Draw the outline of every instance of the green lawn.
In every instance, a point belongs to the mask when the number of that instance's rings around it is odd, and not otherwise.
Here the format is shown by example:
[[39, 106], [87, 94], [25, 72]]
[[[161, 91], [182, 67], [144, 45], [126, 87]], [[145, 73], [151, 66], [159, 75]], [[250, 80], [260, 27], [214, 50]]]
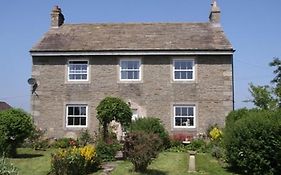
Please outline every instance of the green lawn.
[[[119, 161], [115, 162], [117, 165], [111, 175], [181, 175], [190, 174], [187, 171], [188, 165], [187, 161], [188, 161], [187, 153], [162, 152], [159, 156], [148, 168], [148, 173], [136, 173], [132, 171], [133, 167], [131, 163], [127, 161]], [[49, 172], [50, 168], [50, 154], [56, 150], [39, 151], [35, 151], [31, 149], [26, 148], [18, 149], [19, 156], [16, 158], [10, 159], [13, 164], [19, 169], [21, 175], [45, 175]], [[196, 166], [197, 172], [192, 174], [194, 175], [198, 174], [209, 175], [232, 175], [232, 173], [228, 171], [219, 164], [219, 162], [214, 159], [208, 154], [197, 154], [196, 159]], [[91, 174], [93, 175], [100, 175], [104, 173], [101, 171]]]
[[9, 160], [19, 169], [20, 175], [47, 175], [47, 174], [50, 170], [50, 161], [51, 153], [55, 151], [54, 150], [40, 151], [36, 151], [32, 149], [26, 148], [21, 148], [17, 150], [18, 152], [18, 158], [14, 158]]
[[[187, 153], [178, 153], [168, 152], [164, 152], [159, 155], [159, 156], [148, 168], [148, 172], [146, 173], [136, 173], [131, 170], [133, 170], [133, 166], [130, 162], [126, 161], [122, 161], [118, 162], [116, 169], [110, 174], [115, 175], [186, 175], [190, 174], [195, 175], [199, 174], [208, 175], [233, 175], [233, 173], [229, 172], [224, 168], [222, 167], [218, 161], [214, 159], [208, 154], [197, 154], [196, 159], [196, 168], [197, 172], [195, 173], [188, 173], [188, 166], [187, 159], [188, 161]], [[93, 174], [94, 175], [100, 175], [103, 173], [99, 172], [98, 172]]]

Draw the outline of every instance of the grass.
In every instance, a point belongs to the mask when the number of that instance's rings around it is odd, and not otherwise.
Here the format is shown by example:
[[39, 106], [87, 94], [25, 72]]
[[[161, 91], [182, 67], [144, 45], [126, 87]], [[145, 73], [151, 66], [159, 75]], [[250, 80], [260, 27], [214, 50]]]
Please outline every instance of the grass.
[[[208, 175], [233, 175], [233, 173], [229, 172], [226, 167], [213, 158], [208, 154], [196, 154], [196, 173], [188, 173], [188, 160], [187, 153], [162, 152], [152, 163], [148, 168], [148, 171], [145, 173], [139, 173], [133, 172], [133, 165], [128, 161], [119, 161], [115, 162], [117, 165], [113, 172], [111, 172], [111, 175], [186, 175], [190, 174], [195, 175], [199, 174]], [[19, 148], [18, 151], [18, 157], [9, 160], [19, 169], [20, 175], [46, 175], [50, 170], [50, 163], [51, 153], [55, 151], [55, 149], [44, 151], [34, 151], [33, 149], [25, 148]], [[102, 170], [91, 175], [99, 175], [103, 174]]]
[[[216, 160], [212, 158], [209, 154], [196, 154], [196, 168], [197, 172], [193, 173], [188, 173], [188, 160], [187, 153], [178, 153], [168, 152], [164, 152], [159, 155], [159, 157], [148, 167], [148, 171], [145, 173], [139, 173], [133, 172], [133, 166], [130, 162], [126, 161], [120, 161], [115, 169], [111, 174], [114, 175], [190, 175], [195, 175], [199, 174], [208, 175], [233, 175], [233, 173], [229, 171]], [[102, 175], [101, 171], [93, 174], [94, 175]]]
[[[146, 174], [153, 175], [166, 175], [170, 174], [177, 175], [182, 175], [186, 173], [187, 171], [187, 161], [186, 154], [182, 153], [162, 152], [159, 156], [148, 168], [148, 170]], [[133, 168], [133, 166], [130, 162], [126, 161], [122, 161], [124, 162], [120, 162], [116, 168], [112, 173], [112, 175], [121, 175], [119, 174], [126, 175], [141, 175], [141, 173], [138, 173], [132, 172]]]
[[213, 175], [235, 175], [235, 173], [229, 171], [226, 165], [226, 164], [221, 163], [219, 162], [215, 159], [209, 154], [197, 154], [196, 157], [196, 168], [197, 172], [191, 174], [196, 174]]
[[40, 151], [36, 151], [32, 149], [28, 148], [20, 148], [16, 151], [18, 151], [18, 155], [17, 158], [13, 158], [9, 160], [19, 169], [19, 174], [22, 175], [47, 175], [47, 174], [50, 170], [50, 163], [51, 153], [55, 151], [54, 150]]

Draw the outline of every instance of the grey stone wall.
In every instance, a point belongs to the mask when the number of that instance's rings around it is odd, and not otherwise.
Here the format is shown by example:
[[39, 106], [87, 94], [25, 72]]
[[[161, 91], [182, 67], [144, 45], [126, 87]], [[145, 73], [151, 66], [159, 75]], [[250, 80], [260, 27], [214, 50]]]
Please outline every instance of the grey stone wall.
[[[223, 126], [226, 115], [233, 109], [232, 78], [232, 56], [202, 56], [184, 57], [187, 58], [195, 58], [195, 71], [196, 77], [195, 81], [187, 82], [177, 82], [173, 81], [172, 64], [172, 59], [182, 57], [172, 56], [138, 56], [142, 61], [142, 78], [140, 82], [123, 82], [119, 81], [119, 62], [120, 56], [85, 56], [81, 57], [33, 57], [32, 77], [36, 78], [39, 85], [37, 91], [38, 96], [33, 95], [31, 100], [32, 110], [32, 114], [38, 127], [46, 129], [49, 137], [54, 137], [75, 136], [82, 128], [65, 128], [65, 108], [66, 104], [88, 104], [89, 116], [87, 129], [91, 132], [97, 131], [98, 127], [98, 122], [96, 118], [96, 107], [102, 99], [108, 96], [118, 96], [138, 107], [143, 115], [157, 117], [162, 120], [166, 128], [171, 134], [180, 132], [195, 134], [205, 132], [209, 125], [216, 123]], [[175, 129], [173, 126], [173, 104], [196, 104], [196, 129]], [[87, 82], [67, 82], [67, 59], [85, 59], [89, 60], [90, 68], [90, 80]]]

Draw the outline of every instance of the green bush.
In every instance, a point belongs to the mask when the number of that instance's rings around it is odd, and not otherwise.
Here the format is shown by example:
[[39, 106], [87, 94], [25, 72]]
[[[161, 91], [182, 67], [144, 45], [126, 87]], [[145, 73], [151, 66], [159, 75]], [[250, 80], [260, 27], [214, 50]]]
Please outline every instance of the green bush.
[[110, 161], [115, 160], [115, 156], [118, 150], [121, 150], [122, 146], [117, 142], [116, 141], [112, 142], [107, 142], [107, 143], [102, 140], [98, 140], [100, 141], [97, 141], [96, 145], [97, 153], [97, 157], [101, 160], [105, 162], [106, 161]]
[[204, 153], [204, 151], [205, 153], [207, 149], [207, 145], [206, 142], [202, 139], [194, 139], [194, 141], [193, 139], [189, 145], [187, 145], [187, 149], [190, 150]]
[[168, 133], [165, 129], [165, 128], [161, 122], [160, 119], [151, 117], [146, 117], [144, 118], [140, 118], [132, 122], [131, 127], [131, 131], [143, 131], [147, 133], [151, 133], [156, 134], [161, 138], [163, 145], [164, 148], [166, 148], [170, 147], [170, 141]]
[[211, 155], [217, 159], [221, 159], [225, 158], [225, 151], [223, 147], [216, 145], [214, 145], [212, 146], [210, 152], [211, 150]]
[[68, 148], [72, 146], [77, 146], [77, 141], [71, 138], [61, 138], [57, 140], [52, 144], [52, 147], [57, 148]]
[[97, 170], [99, 165], [99, 162], [96, 156], [96, 150], [94, 146], [88, 145], [87, 146], [80, 148], [72, 147], [74, 148], [68, 149], [64, 149], [60, 150], [52, 155], [51, 164], [51, 173], [49, 174], [56, 175], [86, 175], [86, 174]]
[[0, 153], [2, 156], [3, 152], [7, 156], [12, 157], [16, 156], [16, 149], [19, 145], [23, 143], [26, 138], [28, 138], [34, 129], [34, 127], [31, 116], [22, 110], [18, 109], [11, 109], [0, 112]]
[[49, 139], [44, 138], [44, 133], [45, 135], [46, 130], [42, 130], [41, 128], [37, 128], [33, 130], [32, 131], [30, 135], [24, 142], [21, 146], [24, 147], [32, 148], [36, 150], [45, 150], [50, 147], [49, 143]]
[[234, 123], [240, 119], [243, 118], [247, 117], [250, 111], [249, 109], [243, 108], [241, 109], [235, 110], [229, 113], [226, 118], [226, 127], [229, 128], [232, 126], [233, 126]]
[[0, 159], [0, 175], [19, 175], [18, 170], [15, 166], [8, 161], [7, 160], [6, 158], [2, 157]]
[[124, 154], [128, 160], [132, 162], [134, 166], [135, 171], [142, 172], [146, 171], [147, 167], [152, 161], [155, 157], [156, 158], [160, 151], [161, 145], [162, 144], [161, 140], [157, 134], [148, 133], [141, 131], [136, 131], [134, 132], [128, 133], [126, 137], [125, 136], [124, 147]]
[[86, 130], [82, 130], [82, 131], [79, 136], [77, 140], [78, 141], [78, 145], [81, 146], [85, 146], [85, 145], [94, 143], [94, 139], [95, 140], [93, 136], [91, 135], [87, 129]]
[[106, 97], [100, 102], [96, 109], [97, 111], [97, 120], [98, 118], [100, 124], [102, 127], [102, 139], [105, 141], [107, 141], [108, 137], [108, 127], [111, 121], [115, 120], [116, 121], [120, 123], [123, 127], [128, 127], [131, 122], [132, 112], [128, 104], [121, 99], [116, 97]]
[[243, 116], [236, 116], [235, 119], [240, 118], [234, 122], [230, 119], [231, 125], [228, 122], [225, 129], [224, 139], [223, 137], [226, 150], [226, 157], [231, 166], [235, 169], [243, 170], [243, 173], [254, 174], [277, 174], [281, 172], [281, 111], [266, 111], [250, 110], [250, 111], [239, 113]]

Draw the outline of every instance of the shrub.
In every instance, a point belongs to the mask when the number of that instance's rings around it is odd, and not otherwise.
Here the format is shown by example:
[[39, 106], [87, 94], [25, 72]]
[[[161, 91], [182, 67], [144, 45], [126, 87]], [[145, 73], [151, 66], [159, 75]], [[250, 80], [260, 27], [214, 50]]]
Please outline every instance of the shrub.
[[163, 145], [164, 148], [168, 148], [170, 145], [170, 141], [168, 133], [165, 129], [163, 125], [160, 120], [161, 119], [151, 117], [147, 117], [145, 118], [140, 118], [132, 122], [131, 127], [131, 131], [143, 131], [147, 133], [151, 133], [156, 134], [161, 138]]
[[119, 150], [123, 147], [117, 142], [107, 142], [107, 143], [102, 140], [99, 140], [96, 144], [97, 154], [98, 158], [102, 160], [103, 161], [110, 161], [115, 160], [115, 156], [118, 150]]
[[19, 175], [17, 168], [12, 164], [8, 161], [7, 160], [6, 158], [2, 157], [0, 159], [0, 174], [3, 175]]
[[281, 172], [281, 121], [280, 114], [281, 116], [281, 111], [263, 111], [251, 110], [241, 114], [243, 116], [237, 116], [239, 119], [234, 122], [230, 120], [232, 124], [227, 123], [225, 130], [224, 138], [224, 142], [226, 150], [226, 156], [228, 161], [233, 168], [241, 170], [245, 173], [252, 174], [277, 174]]
[[74, 148], [68, 149], [63, 149], [54, 154], [52, 154], [51, 165], [51, 174], [56, 175], [86, 175], [86, 174], [97, 170], [98, 168], [99, 162], [96, 156], [96, 151], [95, 147], [91, 145], [87, 145], [87, 146], [80, 148], [72, 147]]
[[46, 150], [49, 146], [49, 139], [44, 138], [44, 133], [45, 135], [46, 130], [42, 130], [41, 128], [37, 128], [33, 130], [32, 131], [30, 135], [21, 146], [23, 147], [27, 147], [32, 148], [36, 150]]
[[52, 147], [57, 148], [68, 148], [73, 146], [77, 146], [77, 141], [71, 138], [61, 138], [57, 140], [52, 144]]
[[130, 108], [127, 103], [126, 103], [122, 100], [120, 98], [112, 97], [106, 97], [106, 98], [102, 100], [99, 104], [96, 109], [97, 111], [97, 120], [98, 118], [100, 124], [102, 127], [103, 140], [106, 141], [108, 137], [108, 126], [110, 122], [114, 120], [118, 122], [123, 126], [129, 126], [129, 125], [131, 122], [132, 112]]
[[86, 129], [87, 130], [82, 130], [82, 131], [79, 136], [77, 140], [78, 140], [79, 147], [80, 146], [85, 146], [85, 145], [94, 143], [94, 137], [90, 134], [88, 130]]
[[211, 155], [217, 159], [223, 159], [225, 155], [224, 151], [225, 151], [223, 148], [223, 147], [216, 145], [212, 145], [211, 150]]
[[161, 145], [161, 140], [157, 134], [148, 133], [141, 131], [138, 131], [129, 133], [128, 134], [125, 138], [124, 145], [124, 153], [128, 160], [132, 162], [134, 166], [135, 171], [143, 172], [146, 171], [147, 167], [152, 161], [155, 157], [156, 158], [160, 151]]
[[11, 109], [0, 112], [0, 154], [4, 153], [8, 156], [12, 157], [16, 155], [16, 149], [19, 145], [23, 143], [25, 139], [29, 137], [34, 128], [33, 122], [32, 121], [31, 116], [22, 110], [18, 109]]
[[193, 139], [189, 145], [187, 145], [187, 149], [190, 150], [200, 152], [206, 152], [207, 148], [207, 146], [206, 142], [202, 139], [194, 139], [194, 141]]
[[237, 121], [242, 118], [244, 118], [248, 116], [250, 110], [246, 109], [247, 108], [243, 108], [241, 109], [235, 110], [229, 113], [226, 118], [226, 127], [229, 128]]

